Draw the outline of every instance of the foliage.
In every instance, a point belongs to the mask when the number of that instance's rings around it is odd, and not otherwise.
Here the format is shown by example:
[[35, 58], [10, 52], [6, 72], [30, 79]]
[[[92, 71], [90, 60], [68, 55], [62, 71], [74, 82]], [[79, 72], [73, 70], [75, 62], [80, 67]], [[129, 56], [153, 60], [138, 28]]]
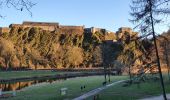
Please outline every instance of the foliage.
[[[115, 59], [122, 64], [124, 68], [128, 65], [132, 66], [138, 63], [144, 59], [142, 55], [147, 53], [150, 49], [150, 45], [146, 42], [138, 40], [132, 41], [130, 40], [138, 37], [132, 35], [128, 32], [123, 33], [123, 38], [119, 39], [118, 42], [114, 42], [115, 36], [110, 33], [103, 34], [98, 32], [94, 33], [85, 33], [82, 35], [74, 33], [73, 34], [67, 33], [63, 34], [58, 31], [52, 31], [52, 32], [44, 30], [40, 28], [34, 27], [30, 28], [18, 27], [12, 27], [9, 33], [3, 33], [1, 38], [9, 42], [7, 43], [1, 42], [2, 48], [11, 48], [5, 45], [12, 45], [12, 49], [4, 49], [7, 50], [12, 50], [12, 53], [10, 55], [11, 59], [10, 63], [12, 64], [11, 68], [28, 68], [32, 69], [57, 68], [66, 68], [89, 67], [101, 67], [104, 63], [107, 67], [114, 64]], [[0, 54], [0, 63], [1, 67], [5, 67], [5, 56]], [[113, 36], [110, 39], [109, 36]], [[117, 67], [111, 66], [115, 68]]]
[[69, 47], [67, 51], [65, 57], [66, 57], [65, 60], [66, 58], [66, 63], [70, 64], [72, 66], [77, 66], [81, 64], [82, 64], [83, 60], [83, 52], [81, 48], [77, 47]]
[[101, 66], [102, 62], [103, 62], [102, 55], [102, 47], [100, 46], [96, 46], [94, 50], [94, 52], [92, 52], [93, 61], [95, 65], [100, 66]]
[[[72, 68], [81, 67], [100, 66], [102, 63], [102, 54], [101, 45], [105, 38], [105, 34], [97, 32], [92, 34], [93, 35], [87, 35], [86, 33], [83, 35], [78, 34], [74, 33], [67, 33], [63, 34], [60, 32], [56, 30], [57, 31], [47, 31], [37, 27], [28, 28], [20, 27], [12, 27], [9, 33], [3, 33], [1, 36], [4, 40], [9, 41], [7, 44], [12, 43], [12, 44], [15, 48], [9, 50], [13, 50], [12, 54], [10, 54], [13, 59], [11, 57], [11, 64], [12, 64], [19, 67], [16, 68], [28, 68], [32, 69], [45, 68]], [[1, 67], [5, 67], [3, 63], [6, 56], [2, 55], [1, 56]], [[0, 44], [2, 45], [5, 50], [9, 49], [5, 49], [5, 47], [6, 43], [1, 42]], [[12, 66], [10, 67], [14, 68], [16, 67]]]
[[2, 58], [3, 56], [5, 63], [6, 66], [3, 67], [6, 67], [7, 69], [11, 66], [10, 65], [11, 62], [14, 57], [15, 52], [14, 45], [11, 41], [9, 41], [3, 38], [0, 38], [0, 54]]

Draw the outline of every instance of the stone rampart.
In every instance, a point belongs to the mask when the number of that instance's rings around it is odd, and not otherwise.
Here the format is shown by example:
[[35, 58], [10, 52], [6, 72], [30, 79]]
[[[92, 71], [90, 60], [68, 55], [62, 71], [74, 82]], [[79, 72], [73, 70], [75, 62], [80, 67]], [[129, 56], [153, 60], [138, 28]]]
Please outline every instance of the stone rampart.
[[59, 28], [63, 34], [66, 34], [69, 33], [67, 34], [71, 33], [69, 34], [75, 33], [73, 34], [78, 34], [82, 35], [84, 32], [84, 26], [60, 26]]

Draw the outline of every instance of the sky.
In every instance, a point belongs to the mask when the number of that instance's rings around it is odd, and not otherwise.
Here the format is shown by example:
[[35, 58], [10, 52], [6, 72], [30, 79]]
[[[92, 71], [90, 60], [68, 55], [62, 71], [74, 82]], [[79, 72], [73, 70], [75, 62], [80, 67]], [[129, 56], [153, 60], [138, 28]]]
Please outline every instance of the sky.
[[[31, 9], [31, 11], [33, 15], [31, 16], [28, 11], [24, 10], [22, 11], [16, 10], [12, 7], [5, 7], [0, 8], [0, 14], [4, 15], [6, 17], [0, 19], [0, 27], [7, 27], [12, 23], [20, 23], [20, 24], [24, 21], [28, 21], [47, 22], [58, 22], [62, 25], [85, 25], [85, 27], [95, 27], [104, 28], [111, 31], [115, 32], [121, 27], [130, 27], [132, 28], [136, 26], [129, 22], [129, 19], [131, 19], [131, 16], [129, 15], [130, 11], [130, 7], [129, 6], [131, 2], [131, 0], [31, 0], [37, 4]], [[168, 28], [164, 26], [163, 28], [158, 27], [157, 30], [161, 32], [165, 30], [168, 30]]]

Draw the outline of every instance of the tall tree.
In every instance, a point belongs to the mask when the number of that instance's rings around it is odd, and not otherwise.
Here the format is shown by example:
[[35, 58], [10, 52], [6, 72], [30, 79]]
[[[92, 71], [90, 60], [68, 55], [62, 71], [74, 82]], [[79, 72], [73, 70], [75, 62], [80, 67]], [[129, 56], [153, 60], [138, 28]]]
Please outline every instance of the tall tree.
[[6, 66], [6, 69], [9, 69], [10, 65], [11, 62], [15, 54], [14, 44], [10, 41], [3, 38], [0, 38], [0, 56], [4, 58]]
[[96, 66], [101, 66], [103, 58], [102, 60], [102, 50], [101, 46], [96, 46], [96, 49], [95, 47], [94, 52], [92, 52], [93, 59], [95, 67]]
[[138, 26], [141, 30], [141, 32], [143, 32], [147, 34], [152, 34], [154, 42], [155, 49], [156, 51], [157, 63], [160, 76], [164, 99], [167, 100], [165, 92], [164, 83], [163, 81], [161, 69], [160, 62], [159, 58], [157, 45], [155, 32], [154, 25], [161, 22], [162, 20], [161, 21], [160, 17], [164, 17], [164, 16], [169, 14], [170, 12], [170, 8], [168, 4], [170, 3], [170, 0], [132, 0], [132, 7], [131, 5], [132, 12], [131, 14], [133, 18], [131, 21], [134, 23], [138, 23], [137, 28]]

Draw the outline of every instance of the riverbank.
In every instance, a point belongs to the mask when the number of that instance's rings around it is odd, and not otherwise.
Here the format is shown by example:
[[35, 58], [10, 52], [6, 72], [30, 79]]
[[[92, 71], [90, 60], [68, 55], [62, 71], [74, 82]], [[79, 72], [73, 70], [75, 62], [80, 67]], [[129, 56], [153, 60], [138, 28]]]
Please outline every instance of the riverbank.
[[[1, 100], [57, 100], [72, 99], [81, 95], [89, 91], [97, 88], [102, 86], [102, 84], [104, 80], [104, 76], [91, 76], [89, 77], [79, 77], [66, 80], [60, 81], [56, 81], [51, 83], [47, 83], [39, 84], [25, 88], [16, 92], [16, 97], [5, 98]], [[127, 79], [127, 76], [111, 76], [111, 80], [112, 82], [124, 79]], [[66, 95], [61, 95], [60, 93], [60, 89], [63, 88], [67, 88], [68, 90]], [[83, 89], [81, 89], [81, 86], [85, 86], [85, 88]]]

